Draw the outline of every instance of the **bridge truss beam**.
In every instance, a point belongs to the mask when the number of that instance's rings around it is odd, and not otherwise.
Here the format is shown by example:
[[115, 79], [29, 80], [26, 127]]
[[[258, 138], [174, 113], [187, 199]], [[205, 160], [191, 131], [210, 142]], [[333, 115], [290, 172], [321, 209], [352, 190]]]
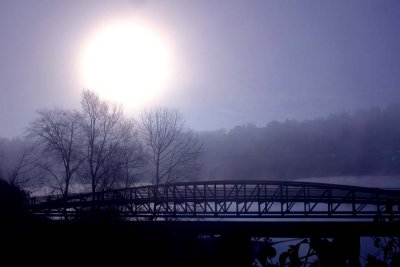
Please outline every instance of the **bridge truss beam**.
[[396, 220], [400, 218], [400, 191], [360, 187], [314, 183], [271, 181], [207, 181], [199, 182], [175, 183], [155, 186], [145, 186], [99, 192], [95, 194], [84, 194], [72, 195], [65, 200], [58, 196], [49, 196], [45, 198], [32, 198], [31, 209], [33, 213], [55, 217], [61, 217], [67, 213], [71, 216], [76, 216], [80, 213], [94, 208], [111, 210], [117, 212], [120, 217], [128, 219], [144, 218], [207, 219], [291, 219], [295, 218], [310, 219], [355, 219]]

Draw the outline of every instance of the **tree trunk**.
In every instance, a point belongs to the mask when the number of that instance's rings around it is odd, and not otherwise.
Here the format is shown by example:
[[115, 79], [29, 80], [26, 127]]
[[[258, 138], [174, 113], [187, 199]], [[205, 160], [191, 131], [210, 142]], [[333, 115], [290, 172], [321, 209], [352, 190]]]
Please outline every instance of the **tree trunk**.
[[63, 195], [64, 206], [63, 209], [64, 217], [67, 221], [68, 220], [67, 207], [68, 198], [69, 184], [69, 179], [70, 181], [69, 176], [67, 179], [66, 177], [65, 188]]

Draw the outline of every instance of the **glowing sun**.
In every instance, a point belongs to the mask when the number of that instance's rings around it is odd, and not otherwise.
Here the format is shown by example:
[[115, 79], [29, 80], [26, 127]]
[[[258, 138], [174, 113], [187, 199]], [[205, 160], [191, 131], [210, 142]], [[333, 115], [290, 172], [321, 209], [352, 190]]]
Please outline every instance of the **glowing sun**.
[[127, 106], [140, 104], [148, 100], [157, 95], [160, 91], [165, 86], [170, 75], [170, 52], [166, 42], [160, 33], [152, 30], [144, 25], [131, 22], [118, 22], [100, 28], [89, 41], [86, 45], [81, 60], [82, 74], [85, 86], [98, 92], [102, 97], [123, 103]]

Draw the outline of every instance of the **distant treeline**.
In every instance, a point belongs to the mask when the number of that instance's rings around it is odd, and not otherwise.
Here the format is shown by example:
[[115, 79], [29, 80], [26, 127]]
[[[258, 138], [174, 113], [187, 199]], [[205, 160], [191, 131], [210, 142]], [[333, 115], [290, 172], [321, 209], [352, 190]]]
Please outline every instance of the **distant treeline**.
[[203, 158], [203, 178], [214, 179], [288, 179], [310, 177], [353, 175], [389, 175], [400, 174], [400, 105], [392, 105], [384, 109], [375, 108], [346, 113], [331, 115], [327, 117], [304, 121], [288, 120], [281, 122], [274, 121], [263, 127], [257, 127], [253, 125], [238, 126], [229, 131], [221, 130], [202, 133], [201, 137], [205, 143]]

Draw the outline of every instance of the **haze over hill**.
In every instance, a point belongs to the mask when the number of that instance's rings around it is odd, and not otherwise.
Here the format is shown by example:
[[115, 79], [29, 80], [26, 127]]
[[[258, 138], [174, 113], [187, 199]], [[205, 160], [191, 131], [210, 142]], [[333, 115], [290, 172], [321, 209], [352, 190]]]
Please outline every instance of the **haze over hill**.
[[203, 179], [294, 179], [314, 177], [341, 176], [390, 175], [400, 175], [400, 105], [391, 105], [384, 109], [374, 108], [354, 111], [353, 113], [346, 113], [336, 114], [325, 117], [302, 121], [288, 120], [280, 122], [275, 121], [262, 128], [251, 125], [238, 126], [228, 131], [223, 130], [217, 131], [203, 132], [201, 136], [205, 143]]
[[[229, 130], [223, 130], [207, 131], [198, 133], [200, 139], [203, 143], [203, 150], [201, 154], [201, 174], [184, 179], [222, 180], [227, 179], [259, 179], [282, 180], [301, 180], [340, 183], [358, 185], [366, 185], [386, 187], [400, 187], [400, 179], [395, 178], [400, 176], [400, 105], [392, 105], [383, 109], [375, 108], [359, 110], [349, 113], [332, 114], [330, 116], [301, 121], [291, 120], [270, 122], [264, 127], [257, 127], [251, 124], [239, 126]], [[1, 167], [10, 169], [20, 161], [22, 153], [32, 144], [30, 140], [0, 138]], [[144, 182], [149, 181], [142, 172], [138, 171], [143, 177], [137, 177], [139, 181]], [[392, 177], [384, 181], [381, 177]], [[36, 170], [31, 175], [38, 175]]]

